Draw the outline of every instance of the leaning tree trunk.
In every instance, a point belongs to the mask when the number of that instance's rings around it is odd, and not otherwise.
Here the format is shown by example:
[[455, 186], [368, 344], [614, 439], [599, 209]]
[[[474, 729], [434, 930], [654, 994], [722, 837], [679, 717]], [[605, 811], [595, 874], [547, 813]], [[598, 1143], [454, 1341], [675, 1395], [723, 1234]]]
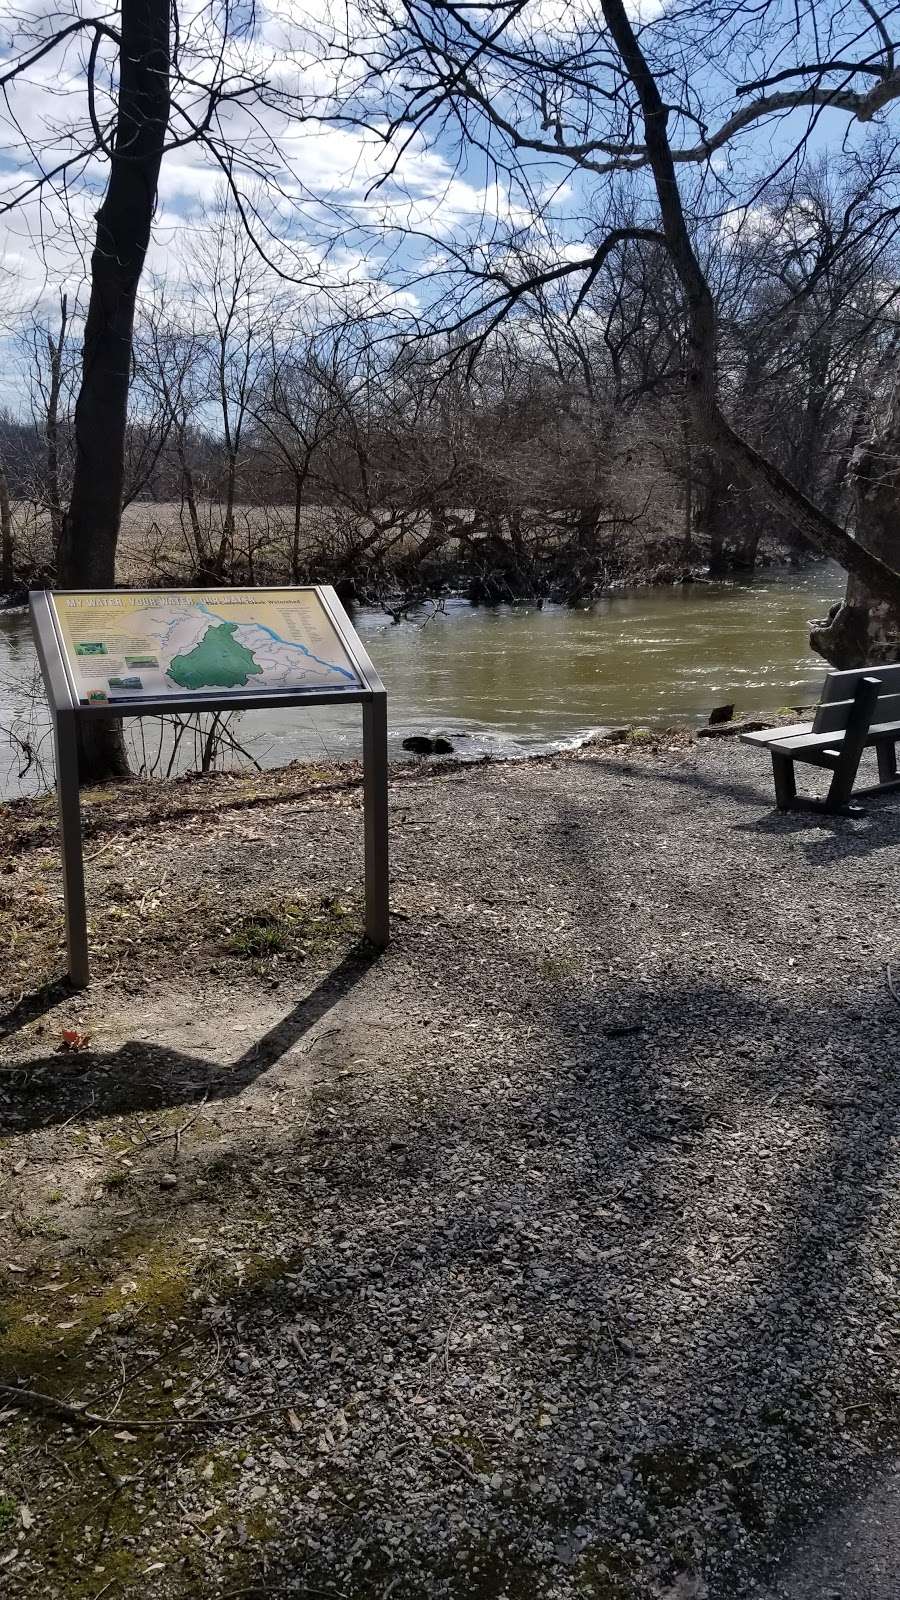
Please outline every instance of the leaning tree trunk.
[[[900, 567], [900, 381], [894, 388], [886, 420], [873, 439], [858, 445], [851, 456], [848, 475], [854, 498], [857, 542], [896, 570]], [[833, 608], [827, 621], [811, 633], [810, 642], [833, 666], [844, 669], [870, 664], [900, 661], [900, 606], [887, 599], [877, 599], [857, 577], [849, 577], [844, 602]]]
[[[149, 241], [169, 111], [169, 0], [122, 0], [117, 118], [107, 190], [98, 214], [91, 268], [91, 290], [84, 335], [81, 384], [75, 411], [75, 466], [71, 502], [63, 524], [58, 563], [58, 582], [65, 587], [106, 587], [113, 586], [125, 471], [125, 436], [136, 295]], [[98, 782], [129, 773], [120, 721], [102, 718], [85, 723], [80, 752], [82, 782]]]

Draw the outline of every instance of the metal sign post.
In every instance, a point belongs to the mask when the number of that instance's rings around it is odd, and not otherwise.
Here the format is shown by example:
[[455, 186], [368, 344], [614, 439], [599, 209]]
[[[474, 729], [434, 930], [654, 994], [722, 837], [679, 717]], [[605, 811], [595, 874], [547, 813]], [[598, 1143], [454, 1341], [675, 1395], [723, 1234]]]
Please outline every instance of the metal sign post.
[[[389, 940], [387, 732], [386, 691], [332, 587], [313, 586], [262, 590], [99, 591], [33, 592], [29, 598], [36, 646], [53, 722], [62, 853], [69, 977], [76, 987], [90, 982], [78, 763], [79, 721], [99, 716], [128, 716], [353, 703], [362, 706], [364, 789], [365, 927], [370, 942], [383, 949]], [[282, 619], [313, 641], [312, 647], [269, 625]]]

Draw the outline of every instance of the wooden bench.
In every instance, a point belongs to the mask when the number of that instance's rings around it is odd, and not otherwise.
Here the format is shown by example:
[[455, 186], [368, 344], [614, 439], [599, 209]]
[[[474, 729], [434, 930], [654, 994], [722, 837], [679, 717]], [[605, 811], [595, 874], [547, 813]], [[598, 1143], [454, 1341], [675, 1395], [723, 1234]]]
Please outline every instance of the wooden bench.
[[[900, 738], [900, 664], [827, 673], [813, 721], [742, 734], [743, 741], [771, 751], [777, 807], [782, 810], [799, 809], [820, 810], [833, 814], [859, 814], [862, 808], [850, 802], [862, 754], [866, 748], [875, 747], [880, 783], [857, 794], [874, 795], [899, 786], [896, 743]], [[794, 765], [797, 761], [827, 769], [833, 774], [826, 799], [818, 800], [797, 796]]]

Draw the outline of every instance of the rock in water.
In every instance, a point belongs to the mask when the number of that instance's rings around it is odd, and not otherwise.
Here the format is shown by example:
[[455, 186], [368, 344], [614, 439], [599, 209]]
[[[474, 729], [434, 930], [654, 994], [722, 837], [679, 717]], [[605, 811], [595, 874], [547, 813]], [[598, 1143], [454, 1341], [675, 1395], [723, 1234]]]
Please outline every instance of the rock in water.
[[728, 704], [714, 708], [710, 713], [708, 720], [708, 725], [713, 726], [732, 721], [734, 717], [734, 712], [735, 708], [733, 704]]
[[402, 740], [402, 748], [418, 755], [440, 755], [453, 753], [454, 747], [450, 741], [443, 736], [432, 737], [421, 735], [412, 735]]

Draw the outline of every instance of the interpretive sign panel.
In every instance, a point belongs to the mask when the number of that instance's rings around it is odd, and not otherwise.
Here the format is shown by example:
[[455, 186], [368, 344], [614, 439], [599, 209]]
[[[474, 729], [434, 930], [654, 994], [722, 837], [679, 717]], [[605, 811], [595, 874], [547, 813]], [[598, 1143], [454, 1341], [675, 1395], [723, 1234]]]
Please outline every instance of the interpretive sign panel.
[[129, 717], [163, 713], [242, 710], [284, 705], [360, 703], [363, 721], [366, 931], [373, 944], [384, 947], [389, 939], [386, 691], [332, 587], [297, 587], [258, 589], [33, 592], [29, 598], [36, 644], [53, 719], [63, 855], [69, 970], [73, 983], [87, 984], [89, 971], [78, 773], [78, 727], [84, 720], [100, 716]]
[[81, 705], [160, 700], [166, 697], [243, 695], [252, 692], [301, 694], [324, 689], [354, 691], [362, 687], [361, 679], [316, 589], [281, 589], [204, 591], [124, 591], [60, 594], [49, 597], [59, 624], [72, 691]]

